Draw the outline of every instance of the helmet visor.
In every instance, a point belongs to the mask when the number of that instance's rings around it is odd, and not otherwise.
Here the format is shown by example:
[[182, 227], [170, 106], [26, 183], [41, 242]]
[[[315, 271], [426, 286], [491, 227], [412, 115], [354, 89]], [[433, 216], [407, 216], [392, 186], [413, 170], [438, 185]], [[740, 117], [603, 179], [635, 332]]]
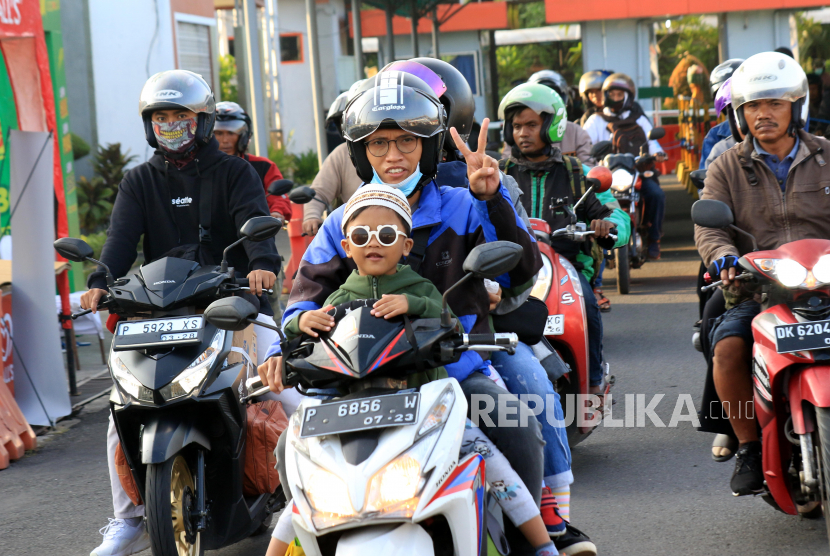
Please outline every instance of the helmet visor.
[[762, 75], [754, 78], [755, 81], [737, 88], [733, 79], [732, 84], [731, 99], [733, 108], [737, 109], [747, 102], [766, 99], [779, 99], [794, 102], [808, 95], [808, 84], [806, 78], [800, 83], [796, 85], [785, 84], [776, 87], [775, 81], [766, 82], [762, 79], [769, 76]]
[[396, 61], [386, 66], [381, 72], [392, 71], [399, 71], [413, 75], [423, 80], [434, 92], [439, 99], [447, 90], [447, 88], [441, 77], [431, 69], [417, 62], [407, 61]]
[[226, 119], [228, 120], [217, 119], [214, 126], [215, 130], [222, 130], [231, 132], [237, 134], [241, 134], [246, 130], [247, 126], [246, 122], [242, 121], [238, 119]]
[[350, 141], [360, 141], [376, 131], [383, 123], [393, 124], [414, 135], [421, 137], [430, 137], [444, 130], [443, 107], [421, 91], [399, 84], [397, 79], [388, 80], [381, 78], [380, 85], [357, 95], [349, 104], [344, 112], [342, 129], [344, 138]]

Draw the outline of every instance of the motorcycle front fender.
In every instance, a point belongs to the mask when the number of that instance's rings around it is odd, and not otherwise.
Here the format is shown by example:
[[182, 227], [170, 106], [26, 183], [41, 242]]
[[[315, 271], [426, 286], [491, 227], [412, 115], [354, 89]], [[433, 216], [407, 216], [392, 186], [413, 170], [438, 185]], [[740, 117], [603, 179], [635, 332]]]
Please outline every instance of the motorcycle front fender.
[[816, 407], [830, 407], [830, 365], [815, 365], [793, 372], [788, 385], [788, 395], [793, 422], [793, 429], [796, 434], [805, 434], [815, 430], [814, 422], [804, 413], [804, 401]]
[[145, 422], [141, 438], [141, 455], [143, 464], [155, 464], [165, 462], [185, 447], [194, 443], [210, 451], [211, 445], [207, 435], [201, 431], [188, 421], [177, 420], [169, 417], [157, 417]]
[[335, 556], [363, 556], [367, 554], [394, 554], [398, 556], [434, 556], [433, 542], [429, 535], [420, 525], [408, 523], [397, 525], [388, 525], [354, 529], [344, 533], [338, 541]]

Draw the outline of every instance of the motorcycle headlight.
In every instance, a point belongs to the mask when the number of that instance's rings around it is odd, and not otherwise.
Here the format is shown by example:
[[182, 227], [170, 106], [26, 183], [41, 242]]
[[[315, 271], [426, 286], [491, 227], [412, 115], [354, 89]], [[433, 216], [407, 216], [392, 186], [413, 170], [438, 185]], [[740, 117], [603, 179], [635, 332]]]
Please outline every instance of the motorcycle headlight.
[[546, 255], [542, 254], [543, 265], [538, 274], [537, 278], [530, 295], [544, 301], [547, 297], [550, 291], [553, 273], [551, 263], [549, 259]]
[[830, 255], [825, 255], [820, 258], [812, 270], [812, 272], [816, 279], [820, 283], [830, 283]]
[[116, 380], [122, 389], [131, 396], [142, 401], [153, 402], [153, 396], [152, 391], [141, 384], [132, 374], [128, 368], [114, 352], [110, 362], [113, 374]]
[[795, 261], [790, 259], [781, 259], [775, 265], [775, 276], [785, 287], [794, 288], [803, 284], [807, 278], [808, 271], [802, 265]]
[[225, 334], [225, 330], [218, 330], [215, 334], [209, 347], [203, 352], [183, 371], [169, 384], [160, 390], [162, 397], [166, 400], [174, 399], [189, 394], [202, 383], [216, 359], [224, 344]]
[[370, 481], [366, 511], [380, 513], [379, 518], [410, 518], [414, 513], [420, 500], [420, 494], [425, 484], [421, 471], [429, 456], [433, 447], [435, 435], [431, 434], [420, 440], [406, 452], [394, 459], [374, 475]]
[[452, 386], [448, 386], [442, 393], [432, 407], [424, 420], [422, 425], [418, 433], [418, 437], [421, 437], [444, 423], [448, 417], [455, 400], [455, 393]]
[[351, 503], [348, 487], [345, 482], [336, 475], [316, 465], [307, 478], [303, 478], [303, 485], [311, 506], [315, 511], [342, 517], [356, 514]]

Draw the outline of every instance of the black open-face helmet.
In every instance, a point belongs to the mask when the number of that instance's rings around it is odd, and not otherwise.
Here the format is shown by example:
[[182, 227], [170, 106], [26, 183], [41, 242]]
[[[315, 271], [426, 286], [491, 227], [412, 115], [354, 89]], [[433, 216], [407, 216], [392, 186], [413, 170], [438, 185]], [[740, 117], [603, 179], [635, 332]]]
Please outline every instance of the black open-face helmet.
[[368, 184], [374, 178], [373, 169], [368, 158], [365, 139], [377, 130], [383, 128], [399, 128], [421, 138], [423, 145], [420, 166], [422, 177], [412, 195], [436, 176], [446, 129], [446, 111], [430, 86], [419, 78], [405, 72], [392, 70], [380, 72], [366, 82], [349, 102], [342, 116], [342, 131], [347, 143], [350, 156], [359, 177]]
[[152, 126], [151, 117], [156, 110], [181, 109], [191, 110], [197, 114], [196, 144], [201, 145], [208, 143], [213, 134], [216, 111], [215, 97], [209, 85], [199, 74], [185, 70], [168, 70], [154, 75], [146, 82], [140, 94], [139, 111], [144, 123], [145, 137], [150, 147], [159, 148]]

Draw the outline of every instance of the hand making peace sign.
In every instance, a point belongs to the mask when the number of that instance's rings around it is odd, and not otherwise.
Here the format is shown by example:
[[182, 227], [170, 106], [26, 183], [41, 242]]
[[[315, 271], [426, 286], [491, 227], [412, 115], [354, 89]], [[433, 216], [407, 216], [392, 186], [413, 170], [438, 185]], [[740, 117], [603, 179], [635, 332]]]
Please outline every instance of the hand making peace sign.
[[482, 200], [487, 201], [498, 195], [500, 180], [497, 161], [485, 153], [487, 141], [487, 133], [490, 121], [487, 117], [482, 123], [478, 141], [478, 149], [473, 153], [461, 139], [455, 127], [449, 129], [456, 146], [465, 157], [468, 170], [468, 178], [471, 192]]

